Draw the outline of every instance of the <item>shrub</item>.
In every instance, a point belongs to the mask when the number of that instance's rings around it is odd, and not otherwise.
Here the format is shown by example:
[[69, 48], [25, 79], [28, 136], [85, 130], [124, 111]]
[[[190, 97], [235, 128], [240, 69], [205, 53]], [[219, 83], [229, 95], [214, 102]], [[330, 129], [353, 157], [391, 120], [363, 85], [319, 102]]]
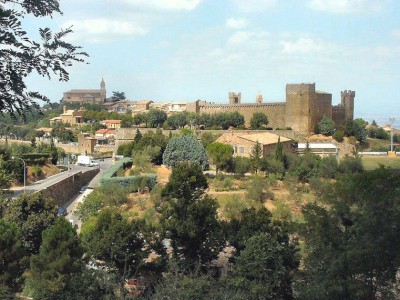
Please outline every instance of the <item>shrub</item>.
[[329, 156], [321, 159], [318, 166], [318, 171], [320, 176], [324, 178], [329, 178], [333, 179], [337, 177], [336, 176], [338, 171], [338, 164], [337, 160], [335, 156]]
[[341, 160], [339, 164], [339, 172], [342, 173], [349, 174], [362, 173], [364, 170], [363, 164], [362, 163], [361, 158], [357, 157], [353, 157], [347, 156]]
[[185, 162], [198, 163], [204, 170], [208, 165], [208, 158], [205, 150], [202, 144], [194, 137], [190, 135], [185, 135], [183, 136], [175, 137], [170, 139], [165, 150], [163, 154], [163, 162], [166, 166], [171, 167], [175, 167], [181, 162]]
[[333, 134], [335, 130], [335, 124], [333, 120], [331, 118], [324, 116], [317, 126], [318, 132], [326, 136], [329, 136]]
[[118, 170], [126, 168], [132, 165], [132, 158], [123, 158], [114, 165], [104, 172], [100, 180], [100, 184], [117, 184], [123, 188], [127, 188], [127, 192], [143, 191], [147, 187], [150, 191], [156, 183], [156, 178], [157, 178], [155, 174], [151, 174], [131, 176], [123, 177], [115, 177], [118, 172]]
[[267, 190], [267, 186], [266, 182], [262, 177], [258, 176], [254, 176], [248, 185], [246, 189], [247, 193], [246, 194], [247, 198], [262, 203], [264, 199], [264, 189]]
[[237, 195], [229, 196], [225, 195], [225, 196], [219, 198], [220, 209], [219, 209], [224, 218], [228, 219], [229, 220], [236, 219], [240, 219], [241, 217], [241, 212], [249, 206], [248, 203]]
[[341, 142], [343, 141], [344, 137], [344, 133], [341, 131], [336, 131], [332, 136], [336, 141]]
[[38, 166], [33, 166], [31, 170], [32, 174], [32, 176], [37, 177], [43, 174], [41, 168]]
[[273, 218], [279, 220], [290, 222], [292, 221], [292, 212], [289, 206], [286, 204], [281, 200], [277, 200], [274, 204], [275, 204], [275, 208], [272, 212]]

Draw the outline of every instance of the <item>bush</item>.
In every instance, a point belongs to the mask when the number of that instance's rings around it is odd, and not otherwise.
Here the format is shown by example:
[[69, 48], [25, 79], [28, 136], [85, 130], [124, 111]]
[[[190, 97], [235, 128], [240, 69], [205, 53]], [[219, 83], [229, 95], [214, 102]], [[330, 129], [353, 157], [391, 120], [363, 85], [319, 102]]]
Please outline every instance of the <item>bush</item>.
[[33, 175], [31, 176], [38, 177], [43, 174], [41, 168], [38, 166], [33, 166], [31, 170], [32, 174]]
[[266, 170], [268, 174], [275, 174], [277, 179], [282, 179], [284, 175], [285, 170], [283, 162], [278, 160], [272, 159], [270, 160], [268, 160], [267, 163]]
[[205, 150], [202, 144], [194, 137], [189, 135], [184, 135], [186, 136], [182, 136], [171, 138], [163, 154], [163, 162], [166, 166], [171, 167], [175, 167], [181, 162], [186, 162], [197, 163], [205, 170], [208, 166], [208, 158]]
[[341, 131], [336, 131], [332, 136], [336, 141], [341, 142], [343, 141], [344, 137], [344, 133]]
[[335, 179], [338, 171], [338, 164], [337, 160], [335, 156], [328, 156], [321, 159], [318, 166], [318, 172], [321, 177], [326, 178]]
[[246, 189], [247, 191], [246, 195], [248, 199], [249, 199], [262, 203], [264, 199], [264, 189], [267, 190], [268, 188], [266, 182], [262, 177], [258, 176], [254, 176], [248, 185]]
[[127, 192], [143, 191], [147, 187], [150, 191], [154, 187], [157, 178], [155, 174], [138, 175], [134, 176], [120, 177], [116, 177], [116, 175], [120, 169], [124, 169], [132, 165], [132, 158], [123, 158], [114, 165], [104, 172], [100, 180], [100, 184], [117, 184], [123, 188], [127, 188]]
[[335, 130], [335, 124], [333, 120], [331, 118], [324, 116], [317, 126], [318, 132], [326, 136], [329, 136], [333, 134]]
[[357, 157], [351, 157], [347, 156], [341, 160], [339, 164], [339, 172], [342, 173], [349, 174], [362, 173], [364, 170], [363, 164], [362, 163], [361, 158]]

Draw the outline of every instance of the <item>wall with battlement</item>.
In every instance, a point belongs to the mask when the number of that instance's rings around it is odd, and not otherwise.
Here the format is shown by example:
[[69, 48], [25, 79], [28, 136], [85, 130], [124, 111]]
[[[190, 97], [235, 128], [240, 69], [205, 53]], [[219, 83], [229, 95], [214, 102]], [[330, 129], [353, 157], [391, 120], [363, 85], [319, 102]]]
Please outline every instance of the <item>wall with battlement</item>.
[[345, 115], [345, 108], [340, 106], [336, 106], [332, 107], [332, 120], [338, 125], [342, 125], [344, 122], [346, 118]]
[[223, 112], [233, 112], [237, 111], [244, 116], [245, 120], [245, 126], [248, 127], [250, 126], [250, 121], [253, 113], [258, 112], [264, 113], [268, 118], [269, 122], [268, 126], [274, 128], [284, 128], [286, 123], [285, 115], [286, 105], [284, 102], [277, 102], [275, 103], [268, 103], [256, 104], [258, 103], [244, 104], [230, 105], [226, 104], [216, 105], [204, 105], [199, 106], [199, 113], [212, 114]]
[[310, 126], [313, 132], [316, 128], [318, 124], [322, 119], [325, 115], [326, 116], [331, 118], [332, 114], [332, 95], [327, 93], [316, 93], [316, 97], [314, 102], [311, 106], [310, 117]]

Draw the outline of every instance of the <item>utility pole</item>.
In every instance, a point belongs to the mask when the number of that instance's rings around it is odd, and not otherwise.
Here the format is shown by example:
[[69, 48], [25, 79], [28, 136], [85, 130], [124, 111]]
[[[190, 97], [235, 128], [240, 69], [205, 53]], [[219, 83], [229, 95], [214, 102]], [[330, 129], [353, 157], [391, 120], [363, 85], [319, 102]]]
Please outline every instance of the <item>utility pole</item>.
[[389, 118], [391, 129], [391, 152], [393, 152], [393, 126], [395, 119], [396, 118]]

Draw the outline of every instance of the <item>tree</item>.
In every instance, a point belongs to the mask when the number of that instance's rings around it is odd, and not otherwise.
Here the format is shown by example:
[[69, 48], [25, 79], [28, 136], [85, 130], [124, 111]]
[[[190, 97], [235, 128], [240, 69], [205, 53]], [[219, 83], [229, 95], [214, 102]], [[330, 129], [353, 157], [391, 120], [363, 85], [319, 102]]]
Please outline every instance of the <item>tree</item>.
[[128, 220], [122, 216], [119, 212], [109, 209], [101, 211], [93, 226], [83, 233], [82, 239], [90, 255], [95, 259], [105, 261], [108, 267], [115, 270], [119, 277], [121, 290], [123, 290], [124, 280], [137, 273], [143, 266], [144, 262], [143, 260], [146, 256], [145, 244], [143, 238], [143, 222], [136, 220]]
[[142, 135], [138, 128], [137, 129], [135, 135], [134, 140], [136, 143], [139, 142], [142, 137]]
[[166, 121], [167, 117], [166, 111], [165, 113], [164, 111], [157, 109], [150, 109], [148, 113], [147, 111], [146, 118], [146, 122], [150, 127], [155, 128], [159, 126], [162, 126], [165, 121]]
[[398, 188], [400, 181], [400, 175], [393, 170], [382, 167], [373, 171], [342, 177], [335, 183], [334, 189], [324, 195], [324, 202], [320, 205], [316, 203], [306, 205], [303, 211], [305, 223], [302, 233], [305, 239], [306, 252], [304, 285], [302, 289], [303, 298], [330, 299], [377, 299], [378, 292], [384, 299], [393, 299], [391, 284], [395, 282], [400, 262], [398, 249], [400, 221], [400, 198]]
[[185, 112], [179, 112], [173, 114], [167, 118], [166, 123], [167, 126], [172, 129], [177, 129], [182, 128], [187, 125], [189, 124], [189, 117], [190, 117], [189, 113]]
[[81, 259], [83, 254], [83, 249], [78, 238], [75, 230], [65, 218], [59, 216], [54, 225], [43, 232], [43, 241], [38, 254], [31, 257], [30, 264], [30, 269], [27, 275], [27, 280], [32, 292], [34, 298], [39, 299], [59, 299], [72, 276], [81, 273], [83, 269], [83, 263]]
[[226, 234], [228, 238], [229, 244], [233, 246], [235, 249], [236, 256], [240, 255], [241, 251], [245, 248], [247, 240], [254, 236], [258, 234], [267, 232], [272, 233], [274, 230], [274, 226], [272, 220], [272, 214], [264, 206], [259, 209], [251, 208], [243, 210], [241, 214], [241, 218], [235, 218], [230, 221], [226, 226]]
[[25, 253], [21, 241], [21, 234], [18, 228], [15, 224], [4, 219], [0, 218], [0, 285], [8, 286], [11, 290], [16, 291], [19, 285], [18, 283], [22, 274], [24, 269], [21, 261]]
[[266, 126], [268, 125], [269, 121], [267, 117], [264, 113], [258, 112], [254, 112], [250, 120], [250, 123], [251, 129], [260, 129], [263, 125]]
[[173, 257], [185, 266], [192, 270], [197, 266], [205, 267], [214, 259], [216, 258], [224, 243], [221, 233], [221, 228], [218, 218], [217, 211], [218, 205], [215, 199], [204, 195], [204, 189], [207, 188], [207, 181], [198, 165], [182, 164], [173, 169], [170, 179], [162, 193], [165, 201], [162, 207], [162, 211], [161, 224], [167, 238], [171, 239], [171, 246], [173, 250]]
[[173, 169], [167, 184], [166, 184], [164, 189], [162, 190], [161, 195], [163, 198], [174, 199], [183, 199], [188, 202], [195, 201], [192, 199], [196, 199], [200, 198], [208, 187], [207, 179], [203, 173], [201, 168], [198, 164], [180, 163]]
[[257, 174], [259, 169], [261, 165], [261, 161], [263, 156], [263, 152], [262, 145], [257, 141], [252, 150], [252, 152], [250, 155], [251, 162], [252, 168], [255, 174]]
[[171, 167], [175, 167], [181, 162], [191, 162], [199, 164], [204, 170], [208, 165], [208, 158], [205, 150], [202, 144], [194, 137], [190, 135], [186, 135], [184, 136], [174, 137], [170, 139], [165, 150], [163, 154], [163, 162], [166, 166]]
[[61, 13], [58, 0], [39, 0], [35, 1], [25, 0], [3, 0], [4, 6], [0, 10], [0, 64], [1, 68], [0, 77], [0, 110], [4, 113], [9, 113], [13, 116], [21, 115], [25, 118], [25, 112], [32, 109], [40, 109], [35, 100], [41, 100], [49, 102], [48, 98], [35, 91], [28, 91], [25, 80], [33, 71], [44, 77], [51, 78], [51, 73], [53, 73], [58, 77], [60, 81], [68, 81], [69, 75], [65, 68], [69, 66], [74, 62], [84, 62], [84, 57], [88, 55], [84, 52], [78, 52], [80, 48], [64, 41], [63, 38], [67, 35], [72, 32], [71, 28], [64, 29], [57, 33], [53, 34], [49, 28], [39, 29], [39, 33], [41, 38], [41, 42], [29, 39], [26, 32], [22, 28], [21, 19], [28, 15], [39, 17], [51, 16], [55, 13]]
[[52, 198], [45, 198], [42, 193], [36, 193], [34, 194], [26, 194], [20, 195], [17, 199], [13, 199], [9, 205], [7, 214], [5, 218], [17, 224], [18, 227], [22, 235], [21, 238], [22, 244], [29, 254], [38, 254], [40, 246], [42, 242], [42, 232], [55, 223], [57, 215], [57, 209]]
[[145, 114], [143, 113], [138, 113], [133, 116], [133, 124], [134, 124], [140, 127], [140, 125], [147, 122], [147, 118]]
[[124, 100], [126, 99], [125, 92], [113, 91], [113, 96], [111, 98], [113, 102], [118, 102], [116, 101]]
[[365, 128], [367, 123], [367, 122], [360, 118], [359, 119], [351, 120], [352, 119], [347, 119], [344, 124], [344, 132], [345, 136], [353, 136], [361, 143], [365, 143], [368, 134]]
[[233, 146], [217, 142], [215, 142], [210, 144], [206, 147], [206, 151], [208, 155], [209, 156], [216, 167], [216, 173], [218, 174], [219, 169], [223, 168], [231, 158], [234, 152]]
[[250, 238], [247, 242], [246, 248], [242, 251], [236, 262], [234, 276], [235, 284], [245, 290], [247, 295], [246, 299], [293, 299], [292, 285], [293, 277], [293, 273], [299, 266], [298, 248], [296, 243], [293, 243], [288, 237], [284, 240], [277, 239], [276, 236], [266, 233], [261, 233]]
[[326, 116], [324, 116], [318, 124], [317, 126], [318, 132], [326, 136], [331, 136], [335, 131], [335, 125], [334, 121], [330, 118]]
[[277, 161], [283, 161], [283, 144], [281, 142], [280, 137], [279, 135], [278, 140], [274, 154], [274, 159]]

